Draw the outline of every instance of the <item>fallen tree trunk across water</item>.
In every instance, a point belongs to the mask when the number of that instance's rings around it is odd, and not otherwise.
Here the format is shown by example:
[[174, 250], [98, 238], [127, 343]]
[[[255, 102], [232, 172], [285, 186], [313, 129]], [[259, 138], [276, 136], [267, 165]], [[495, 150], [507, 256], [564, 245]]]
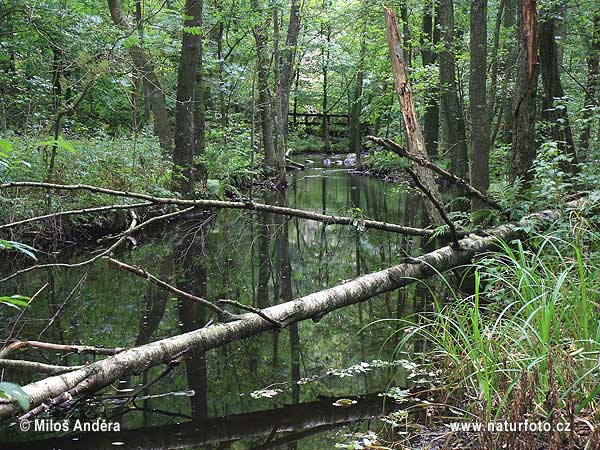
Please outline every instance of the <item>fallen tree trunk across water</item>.
[[[54, 376], [23, 386], [33, 408], [46, 405], [61, 403], [75, 395], [95, 392], [132, 373], [139, 373], [152, 366], [173, 361], [191, 349], [209, 350], [233, 341], [250, 337], [277, 328], [276, 321], [284, 326], [307, 319], [318, 319], [329, 312], [364, 301], [374, 296], [400, 288], [416, 281], [470, 262], [476, 256], [493, 249], [500, 239], [509, 241], [523, 236], [522, 222], [547, 224], [560, 218], [560, 212], [547, 210], [526, 216], [522, 221], [504, 224], [487, 231], [484, 235], [470, 235], [460, 241], [460, 248], [447, 246], [387, 269], [361, 276], [353, 280], [328, 289], [261, 310], [274, 321], [269, 321], [254, 313], [245, 314], [238, 320], [214, 325], [133, 348], [71, 372]], [[0, 399], [0, 419], [9, 417], [19, 412], [19, 407], [16, 403]], [[34, 413], [40, 413], [39, 407]], [[578, 205], [571, 203], [570, 207]]]

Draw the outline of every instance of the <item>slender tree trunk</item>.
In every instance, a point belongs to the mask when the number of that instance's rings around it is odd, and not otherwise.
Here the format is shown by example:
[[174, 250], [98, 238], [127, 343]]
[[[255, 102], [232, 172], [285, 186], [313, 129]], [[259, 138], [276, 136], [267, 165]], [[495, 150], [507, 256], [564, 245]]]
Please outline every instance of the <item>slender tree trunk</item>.
[[[516, 67], [518, 47], [516, 43], [517, 38], [508, 39], [507, 50], [507, 57], [504, 69], [504, 76], [502, 94], [503, 104], [499, 113], [502, 116], [498, 118], [498, 123], [497, 127], [501, 133], [501, 137], [504, 143], [508, 144], [512, 142], [512, 135], [514, 123], [514, 115], [513, 102], [508, 100], [513, 98], [515, 90], [514, 83], [510, 82], [516, 73], [517, 69]], [[517, 0], [505, 0], [504, 9], [503, 26], [510, 37], [518, 34], [516, 29], [517, 11]]]
[[537, 37], [537, 21], [536, 0], [519, 0], [518, 21], [519, 38], [518, 42], [517, 77], [515, 84], [515, 93], [513, 106], [515, 119], [513, 128], [512, 151], [509, 170], [509, 178], [512, 183], [519, 177], [527, 184], [531, 179], [531, 169], [536, 155], [535, 140], [536, 96], [539, 68]]
[[[159, 139], [161, 147], [165, 156], [170, 158], [173, 147], [173, 139], [168, 116], [164, 93], [160, 82], [157, 76], [153, 65], [143, 48], [139, 44], [135, 44], [130, 47], [129, 52], [134, 65], [142, 77], [147, 81], [148, 89], [148, 98], [154, 118], [154, 126], [155, 132]], [[108, 0], [109, 10], [113, 21], [119, 28], [131, 35], [134, 31], [124, 14], [120, 0]]]
[[440, 0], [439, 6], [440, 10], [439, 14], [441, 37], [443, 49], [440, 55], [440, 62], [439, 66], [440, 74], [440, 122], [441, 126], [440, 135], [440, 146], [443, 155], [449, 154], [451, 159], [451, 171], [458, 176], [466, 177], [468, 173], [468, 160], [464, 117], [458, 95], [458, 86], [456, 82], [456, 68], [454, 51], [454, 11], [453, 0]]
[[260, 11], [261, 17], [260, 22], [254, 27], [253, 32], [255, 40], [257, 53], [257, 72], [259, 96], [261, 121], [263, 145], [265, 156], [265, 163], [269, 168], [277, 169], [277, 160], [274, 141], [272, 111], [271, 97], [268, 84], [268, 73], [269, 59], [267, 53], [267, 38], [266, 31], [269, 21], [265, 19], [260, 5], [259, 0], [253, 0], [253, 6], [256, 11]]
[[[412, 88], [408, 80], [402, 54], [396, 16], [392, 10], [384, 7], [385, 15], [388, 45], [392, 64], [392, 70], [394, 78], [394, 85], [400, 102], [408, 140], [408, 151], [426, 160], [427, 154], [424, 138], [420, 128], [412, 94]], [[437, 202], [444, 205], [433, 175], [429, 170], [417, 164], [415, 170], [421, 181], [429, 190]], [[439, 225], [443, 223], [442, 216], [431, 201], [425, 200], [425, 207], [432, 224]]]
[[[287, 150], [288, 130], [288, 115], [290, 104], [290, 94], [296, 61], [298, 39], [301, 27], [300, 6], [300, 0], [291, 0], [290, 15], [287, 32], [286, 41], [286, 45], [282, 55], [281, 82], [281, 98], [283, 134], [284, 143], [286, 143], [285, 147]], [[298, 66], [296, 80], [298, 79], [300, 68]]]
[[559, 152], [570, 159], [570, 162], [561, 163], [561, 167], [565, 172], [573, 174], [577, 172], [577, 161], [574, 142], [568, 114], [565, 104], [558, 108], [554, 100], [564, 98], [564, 92], [560, 78], [558, 45], [556, 41], [557, 21], [554, 16], [555, 12], [550, 11], [547, 18], [539, 23], [539, 48], [541, 68], [541, 76], [545, 94], [543, 102], [542, 118], [549, 126], [549, 136], [557, 145]]
[[278, 8], [274, 6], [272, 11], [273, 23], [273, 53], [274, 65], [273, 63], [275, 86], [275, 148], [277, 160], [277, 186], [282, 187], [286, 185], [286, 169], [285, 154], [286, 150], [284, 140], [284, 125], [282, 91], [280, 48], [280, 21]]
[[[430, 95], [428, 96], [424, 116], [424, 135], [428, 158], [434, 160], [438, 158], [439, 122], [439, 86], [432, 86], [429, 90]], [[435, 6], [434, 0], [428, 0], [425, 6], [422, 20], [421, 51], [423, 67], [432, 66], [437, 62], [437, 54], [433, 51], [433, 47], [438, 44], [439, 38], [439, 32], [435, 26], [434, 28]]]
[[[196, 78], [195, 98], [194, 107], [194, 136], [195, 140], [194, 149], [194, 177], [195, 181], [200, 183], [205, 188], [207, 174], [205, 165], [202, 161], [205, 152], [206, 142], [205, 144], [206, 124], [206, 108], [205, 104], [206, 98], [204, 67], [204, 47], [201, 39], [198, 49], [198, 62]], [[200, 27], [202, 27], [203, 0], [200, 0]]]
[[188, 32], [184, 29], [180, 62], [178, 73], [176, 116], [175, 131], [175, 145], [173, 157], [173, 174], [175, 190], [185, 195], [192, 195], [194, 190], [194, 170], [193, 163], [195, 143], [194, 126], [194, 105], [201, 40], [200, 28], [201, 24], [202, 0], [186, 0], [185, 7], [186, 20], [183, 27], [197, 30], [193, 32]]
[[[321, 52], [321, 59], [323, 82], [322, 107], [323, 112], [322, 129], [324, 144], [324, 151], [329, 152], [331, 148], [329, 123], [328, 116], [328, 75], [330, 56], [331, 24], [328, 19], [321, 27], [321, 38], [326, 40], [322, 45]], [[329, 8], [330, 0], [323, 0], [323, 10], [326, 15]]]
[[350, 148], [352, 152], [356, 153], [356, 166], [357, 170], [363, 170], [363, 166], [361, 157], [362, 145], [362, 134], [360, 118], [362, 109], [362, 101], [366, 44], [367, 21], [368, 7], [368, 0], [362, 0], [361, 5], [362, 25], [360, 41], [360, 50], [358, 66], [355, 85], [354, 96], [352, 103], [350, 122]]
[[[486, 95], [487, 43], [487, 0], [471, 0], [470, 23], [470, 67], [469, 90], [471, 120], [472, 124], [471, 133], [471, 140], [473, 160], [471, 171], [471, 184], [480, 191], [485, 193], [489, 186], [489, 115], [487, 110]], [[472, 210], [478, 210], [484, 206], [479, 199], [473, 199], [471, 204]]]
[[[587, 60], [587, 79], [584, 106], [587, 109], [600, 106], [598, 99], [600, 76], [600, 12], [596, 12], [593, 18], [592, 33], [592, 38], [589, 44]], [[580, 151], [582, 154], [580, 159], [584, 162], [587, 158], [588, 152], [590, 148], [591, 133], [593, 120], [589, 119], [585, 121], [582, 129], [580, 139]]]

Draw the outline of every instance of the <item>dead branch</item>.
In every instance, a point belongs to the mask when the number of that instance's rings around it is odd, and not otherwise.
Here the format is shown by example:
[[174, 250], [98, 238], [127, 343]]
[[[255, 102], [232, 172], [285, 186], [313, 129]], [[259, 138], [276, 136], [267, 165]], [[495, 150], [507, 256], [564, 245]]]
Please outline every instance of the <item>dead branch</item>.
[[70, 264], [66, 263], [51, 263], [36, 265], [20, 270], [0, 280], [0, 282], [5, 282], [15, 277], [31, 271], [43, 268], [57, 267], [66, 268], [79, 268], [93, 263], [101, 258], [106, 256], [126, 241], [127, 238], [134, 233], [139, 231], [151, 224], [157, 221], [170, 219], [191, 211], [196, 207], [190, 207], [185, 209], [154, 217], [138, 225], [137, 222], [137, 217], [131, 210], [132, 216], [132, 221], [128, 229], [119, 235], [118, 234], [119, 239], [109, 247], [95, 256], [87, 260], [77, 263]]
[[240, 317], [232, 314], [227, 311], [220, 308], [212, 302], [181, 290], [171, 285], [160, 279], [143, 269], [138, 267], [134, 267], [109, 257], [108, 261], [109, 265], [119, 269], [124, 270], [147, 280], [148, 281], [165, 290], [173, 293], [179, 297], [196, 302], [216, 312], [219, 318], [224, 321], [230, 321]]
[[9, 369], [28, 372], [39, 373], [43, 373], [51, 375], [56, 375], [65, 373], [83, 368], [85, 366], [67, 366], [53, 365], [30, 361], [6, 359], [0, 359], [0, 369]]
[[480, 199], [490, 206], [504, 213], [503, 208], [494, 200], [471, 185], [468, 181], [463, 178], [459, 177], [427, 160], [409, 152], [390, 139], [385, 139], [373, 136], [367, 136], [371, 141], [389, 150], [418, 164], [423, 167], [427, 168], [450, 182], [462, 188], [469, 197]]
[[[227, 209], [237, 209], [264, 212], [269, 212], [282, 215], [298, 217], [324, 223], [328, 225], [352, 225], [356, 222], [354, 218], [321, 214], [303, 210], [257, 203], [250, 201], [228, 201], [201, 199], [191, 199], [156, 197], [147, 194], [121, 191], [81, 184], [73, 185], [66, 185], [36, 182], [11, 182], [0, 185], [0, 190], [21, 187], [28, 187], [55, 190], [64, 190], [73, 191], [80, 190], [120, 197], [140, 199], [157, 204], [167, 204], [208, 208]], [[375, 229], [413, 236], [431, 237], [434, 231], [372, 220], [365, 220], [360, 223], [367, 229]]]
[[151, 204], [153, 203], [146, 202], [142, 203], [130, 204], [111, 205], [99, 207], [65, 211], [58, 212], [30, 218], [18, 221], [0, 225], [0, 230], [8, 229], [11, 228], [29, 223], [50, 219], [56, 217], [93, 213], [113, 210], [128, 209], [134, 209], [153, 205]]
[[421, 190], [437, 209], [445, 223], [447, 224], [450, 230], [453, 242], [455, 248], [459, 248], [460, 246], [459, 240], [457, 236], [457, 231], [455, 226], [449, 218], [443, 205], [440, 203], [438, 201], [431, 192], [424, 184], [419, 178], [417, 174], [411, 169], [407, 167], [405, 171], [410, 175], [418, 189]]
[[125, 348], [109, 348], [90, 346], [63, 344], [59, 344], [30, 340], [25, 341], [14, 341], [0, 351], [0, 359], [4, 359], [11, 353], [19, 349], [32, 348], [62, 352], [82, 354], [89, 354], [113, 356], [125, 350]]
[[261, 309], [255, 308], [251, 306], [242, 304], [242, 303], [236, 301], [225, 299], [220, 299], [219, 303], [231, 305], [243, 310], [245, 310], [257, 314], [264, 319], [278, 326], [279, 328], [283, 328], [283, 324], [271, 318], [264, 313]]

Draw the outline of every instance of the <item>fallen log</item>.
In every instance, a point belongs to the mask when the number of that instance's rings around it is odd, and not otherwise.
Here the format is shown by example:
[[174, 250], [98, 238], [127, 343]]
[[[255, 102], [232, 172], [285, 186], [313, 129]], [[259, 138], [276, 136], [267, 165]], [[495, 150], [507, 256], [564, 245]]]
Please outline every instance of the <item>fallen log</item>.
[[[23, 187], [40, 188], [50, 190], [59, 190], [74, 191], [81, 190], [95, 193], [127, 198], [141, 199], [154, 204], [166, 204], [190, 207], [201, 207], [209, 209], [235, 209], [274, 213], [281, 215], [297, 217], [320, 222], [330, 225], [353, 225], [358, 224], [366, 229], [374, 229], [413, 236], [431, 237], [435, 233], [433, 230], [410, 227], [396, 224], [365, 219], [358, 219], [351, 217], [329, 215], [291, 208], [258, 203], [250, 201], [229, 201], [202, 199], [192, 199], [157, 197], [141, 193], [121, 191], [81, 184], [73, 185], [66, 185], [36, 182], [11, 182], [0, 185], [0, 190]], [[29, 223], [35, 219], [28, 219]], [[41, 216], [35, 220], [45, 217]]]
[[[471, 235], [461, 240], [458, 248], [447, 246], [387, 269], [361, 276], [349, 282], [284, 303], [263, 309], [262, 314], [271, 317], [271, 322], [255, 313], [243, 314], [239, 320], [214, 325], [130, 349], [72, 372], [46, 378], [23, 387], [32, 407], [36, 407], [49, 400], [64, 401], [75, 395], [95, 392], [132, 373], [140, 373], [152, 366], [168, 363], [191, 349], [206, 351], [236, 340], [247, 338], [263, 332], [277, 328], [276, 322], [284, 326], [307, 319], [319, 319], [329, 312], [364, 301], [377, 295], [391, 291], [428, 277], [468, 263], [476, 256], [489, 251], [497, 245], [499, 240], [510, 241], [525, 235], [522, 225], [526, 223], [545, 225], [560, 218], [561, 214], [553, 209], [528, 215], [520, 221], [504, 224], [477, 235]], [[19, 412], [17, 402], [0, 399], [0, 419], [9, 417]], [[570, 208], [581, 205], [581, 200], [567, 204]]]

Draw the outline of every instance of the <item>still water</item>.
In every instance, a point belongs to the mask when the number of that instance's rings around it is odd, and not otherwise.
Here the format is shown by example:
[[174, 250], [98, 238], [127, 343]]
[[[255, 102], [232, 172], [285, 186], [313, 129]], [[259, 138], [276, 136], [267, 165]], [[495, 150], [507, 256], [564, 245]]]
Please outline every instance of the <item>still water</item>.
[[[423, 308], [424, 295], [416, 287], [376, 297], [364, 303], [333, 312], [316, 323], [308, 321], [203, 353], [198, 352], [174, 368], [156, 367], [130, 377], [59, 412], [60, 418], [97, 417], [120, 423], [120, 434], [71, 435], [21, 448], [148, 448], [159, 449], [182, 448], [241, 449], [278, 448], [317, 449], [353, 442], [355, 431], [380, 430], [384, 424], [376, 419], [383, 414], [382, 391], [407, 385], [406, 370], [392, 360], [404, 357], [393, 353], [403, 325], [397, 320]], [[245, 211], [224, 210], [165, 225], [158, 231], [138, 236], [113, 257], [143, 268], [171, 284], [210, 300], [231, 299], [260, 308], [289, 300], [398, 263], [403, 257], [420, 253], [420, 240], [374, 230], [364, 231], [345, 226], [329, 226], [306, 220]], [[1, 288], [4, 294], [18, 292], [29, 296], [48, 282], [48, 286], [15, 326], [16, 313], [1, 311], [0, 339], [15, 338], [110, 347], [130, 347], [205, 326], [211, 315], [196, 305], [180, 300], [128, 273], [109, 267], [103, 259], [94, 265], [75, 270], [57, 269], [33, 272]], [[290, 174], [287, 192], [255, 194], [255, 200], [330, 214], [349, 215], [416, 226], [422, 222], [420, 201], [397, 184], [353, 173], [342, 164], [343, 156], [324, 161], [316, 155], [296, 158], [308, 167]], [[28, 350], [12, 355], [53, 364], [77, 365], [94, 360], [94, 356]], [[0, 441], [56, 438], [57, 433], [21, 433], [13, 427], [0, 429]], [[25, 384], [38, 378], [5, 370], [2, 380]], [[97, 248], [80, 249], [71, 260], [88, 259]], [[332, 404], [341, 398], [356, 401], [349, 406]]]

